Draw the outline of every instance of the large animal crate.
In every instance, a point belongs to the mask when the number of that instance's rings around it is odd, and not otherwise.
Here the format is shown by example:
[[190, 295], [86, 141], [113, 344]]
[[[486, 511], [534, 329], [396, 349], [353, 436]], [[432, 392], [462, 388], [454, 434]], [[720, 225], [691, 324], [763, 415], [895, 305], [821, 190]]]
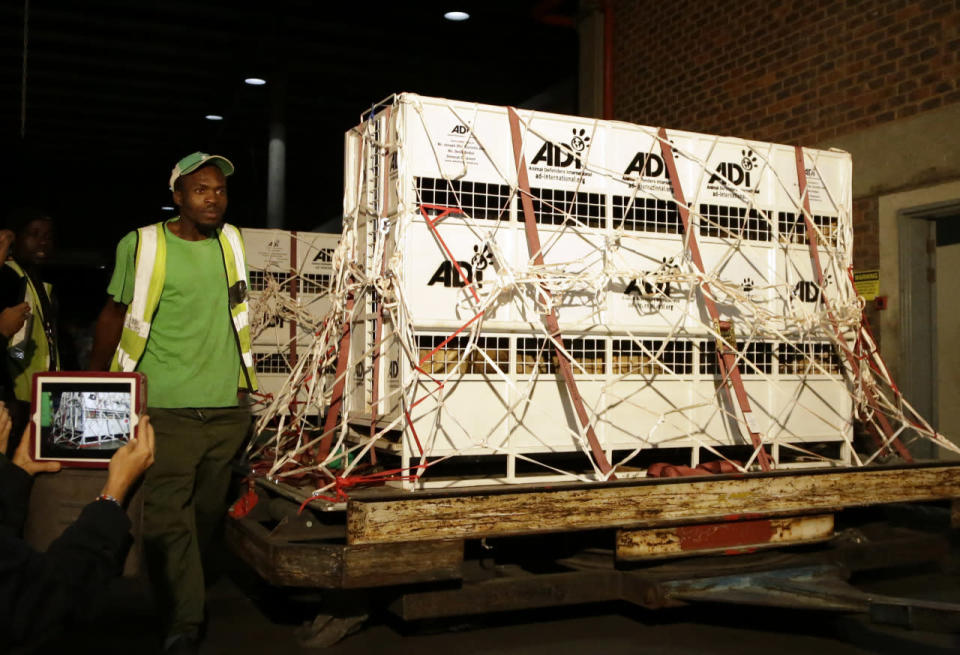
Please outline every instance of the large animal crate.
[[[317, 320], [322, 320], [329, 312], [331, 304], [330, 289], [333, 253], [341, 235], [333, 234], [265, 229], [244, 228], [242, 232], [246, 249], [249, 277], [252, 347], [260, 389], [253, 406], [254, 412], [259, 414], [268, 408], [272, 399], [284, 392], [292, 367], [301, 355], [313, 342]], [[293, 402], [305, 402], [301, 392]], [[285, 414], [289, 409], [285, 407], [281, 411]]]
[[[345, 237], [350, 255], [374, 283], [355, 299], [346, 382], [349, 419], [395, 434], [406, 465], [431, 458], [470, 455], [507, 455], [504, 480], [514, 479], [514, 463], [545, 453], [585, 451], [590, 430], [607, 456], [652, 448], [688, 447], [695, 463], [701, 451], [750, 443], [748, 433], [759, 433], [778, 461], [784, 446], [801, 453], [812, 443], [836, 445], [834, 460], [849, 462], [854, 404], [848, 366], [838, 349], [850, 344], [859, 328], [860, 306], [847, 272], [851, 263], [851, 157], [845, 152], [827, 151], [401, 94], [379, 106], [345, 136]], [[734, 351], [749, 407], [728, 400], [715, 355], [717, 346]], [[804, 181], [812, 230], [806, 226], [800, 178]], [[581, 421], [572, 396], [580, 395], [588, 422]], [[564, 358], [572, 368], [573, 386], [560, 373]], [[560, 331], [556, 334], [543, 319], [553, 311]], [[709, 314], [705, 299], [713, 300], [717, 316]], [[703, 264], [690, 254], [694, 240]], [[687, 231], [679, 206], [689, 210]]]

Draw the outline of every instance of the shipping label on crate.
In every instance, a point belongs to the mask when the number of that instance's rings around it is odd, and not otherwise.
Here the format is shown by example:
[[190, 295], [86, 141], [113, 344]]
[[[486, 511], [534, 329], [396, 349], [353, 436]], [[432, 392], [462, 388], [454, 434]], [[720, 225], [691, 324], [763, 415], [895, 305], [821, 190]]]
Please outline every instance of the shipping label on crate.
[[515, 183], [516, 175], [506, 110], [460, 103], [438, 104], [425, 102], [417, 105], [401, 104], [400, 151], [400, 166], [411, 176], [457, 181], [463, 179], [488, 183], [509, 185]]
[[[848, 153], [803, 148], [804, 169], [811, 212], [819, 215], [838, 216], [845, 215], [852, 199], [851, 195], [852, 181], [852, 165]], [[799, 183], [795, 148], [779, 145], [774, 146], [772, 157], [773, 164], [772, 169], [775, 175], [775, 206], [784, 211], [796, 212], [802, 205], [799, 193]]]
[[268, 229], [242, 228], [241, 232], [244, 240], [248, 268], [252, 270], [270, 270], [285, 271], [289, 270], [291, 265], [290, 254], [290, 233], [282, 230]]

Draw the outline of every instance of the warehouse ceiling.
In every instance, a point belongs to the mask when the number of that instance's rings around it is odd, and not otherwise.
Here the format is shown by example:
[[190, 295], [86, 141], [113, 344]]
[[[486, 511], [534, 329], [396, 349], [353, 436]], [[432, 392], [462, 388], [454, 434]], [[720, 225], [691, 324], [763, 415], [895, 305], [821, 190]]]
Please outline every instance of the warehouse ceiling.
[[[0, 120], [7, 163], [15, 170], [3, 176], [3, 213], [20, 204], [46, 206], [61, 225], [61, 245], [110, 250], [124, 230], [163, 217], [162, 206], [170, 203], [165, 181], [175, 160], [199, 148], [233, 158], [238, 170], [231, 182], [230, 220], [241, 225], [265, 226], [267, 151], [271, 121], [285, 128], [287, 163], [285, 227], [305, 230], [340, 218], [343, 134], [371, 104], [395, 92], [404, 91], [498, 104], [515, 104], [566, 112], [576, 111], [577, 32], [573, 27], [575, 0], [339, 3], [303, 0], [243, 1], [13, 0], [0, 4]], [[452, 9], [466, 10], [472, 17], [463, 23], [444, 20], [443, 13]], [[267, 79], [266, 86], [249, 86], [243, 81], [252, 75]], [[222, 121], [206, 120], [208, 114], [222, 115]]]

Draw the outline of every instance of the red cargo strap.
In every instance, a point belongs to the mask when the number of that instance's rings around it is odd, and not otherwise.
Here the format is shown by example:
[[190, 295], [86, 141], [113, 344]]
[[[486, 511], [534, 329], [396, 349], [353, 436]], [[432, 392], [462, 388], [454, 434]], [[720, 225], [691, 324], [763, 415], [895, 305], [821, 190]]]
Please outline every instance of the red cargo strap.
[[[819, 297], [824, 306], [834, 332], [836, 342], [848, 361], [855, 380], [860, 378], [860, 367], [856, 356], [846, 344], [841, 334], [837, 319], [831, 308], [825, 293], [824, 276], [819, 256], [817, 233], [812, 219], [802, 147], [795, 145], [795, 157], [802, 211], [813, 270], [820, 290]], [[887, 441], [892, 443], [903, 460], [908, 463], [913, 463], [913, 458], [899, 438], [895, 437], [893, 430], [880, 408], [873, 390], [869, 385], [862, 385], [868, 402], [876, 417]], [[876, 437], [881, 447], [885, 449], [884, 440]]]
[[240, 519], [245, 517], [251, 512], [258, 502], [259, 498], [254, 488], [254, 483], [252, 477], [247, 480], [247, 486], [244, 492], [230, 507], [228, 511], [229, 516], [234, 519]]
[[[563, 341], [555, 309], [551, 308], [550, 313], [543, 317], [550, 336], [556, 341], [554, 345], [561, 374], [567, 388], [569, 397], [581, 424], [586, 432], [587, 440], [596, 463], [601, 472], [605, 475], [611, 473], [611, 467], [601, 446], [589, 419], [576, 383], [569, 360], [561, 348]], [[522, 149], [522, 139], [518, 115], [515, 108], [509, 106], [508, 113], [518, 178], [518, 186], [524, 217], [525, 230], [529, 253], [537, 266], [543, 266], [544, 262], [532, 202], [528, 175]], [[548, 297], [552, 296], [550, 291], [541, 284], [541, 291]], [[615, 475], [610, 475], [610, 479], [615, 479]]]
[[[683, 227], [691, 259], [699, 272], [704, 276], [701, 286], [701, 297], [716, 331], [720, 332], [720, 317], [705, 277], [705, 272], [695, 233], [691, 226], [689, 215], [674, 159], [672, 148], [665, 131], [662, 127], [657, 131], [664, 161], [668, 172], [674, 198]], [[757, 460], [764, 471], [770, 470], [771, 465], [769, 456], [764, 448], [761, 436], [753, 427], [752, 410], [736, 363], [735, 342], [725, 346], [718, 340], [716, 352], [721, 375], [721, 385], [728, 397], [728, 401], [732, 407], [728, 382], [732, 385], [748, 432], [752, 443], [757, 452]]]
[[334, 495], [324, 494], [316, 490], [299, 505], [298, 515], [306, 508], [312, 501], [321, 500], [333, 503], [344, 502], [349, 500], [346, 489], [362, 485], [380, 485], [390, 481], [411, 481], [419, 479], [421, 474], [412, 472], [425, 469], [431, 465], [431, 463], [416, 465], [405, 468], [400, 468], [363, 475], [353, 475], [345, 477], [337, 476], [333, 482]]

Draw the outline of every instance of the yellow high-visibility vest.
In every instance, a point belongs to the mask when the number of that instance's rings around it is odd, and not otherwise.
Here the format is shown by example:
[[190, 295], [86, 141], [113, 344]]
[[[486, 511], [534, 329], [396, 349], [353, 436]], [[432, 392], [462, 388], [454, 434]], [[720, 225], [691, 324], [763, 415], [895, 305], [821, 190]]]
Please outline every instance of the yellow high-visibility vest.
[[[17, 263], [12, 259], [7, 261], [6, 265], [16, 272], [19, 277], [27, 279], [27, 295], [25, 299], [31, 307], [33, 315], [30, 338], [30, 343], [23, 360], [16, 360], [7, 356], [9, 370], [14, 383], [14, 394], [18, 400], [30, 402], [32, 393], [32, 378], [34, 373], [52, 370], [59, 370], [59, 358], [57, 346], [47, 334], [44, 326], [49, 317], [44, 316], [42, 304], [31, 280]], [[43, 285], [49, 300], [51, 298], [52, 286], [44, 281]]]
[[[135, 280], [133, 298], [127, 309], [119, 344], [111, 364], [111, 371], [134, 371], [145, 350], [151, 327], [151, 322], [159, 303], [164, 284], [166, 269], [166, 244], [162, 222], [138, 229], [138, 238], [135, 259]], [[247, 282], [244, 245], [239, 229], [229, 224], [223, 224], [217, 234], [227, 275], [230, 310], [233, 328], [237, 338], [242, 364], [238, 386], [252, 391], [258, 389], [252, 354], [246, 294]]]

